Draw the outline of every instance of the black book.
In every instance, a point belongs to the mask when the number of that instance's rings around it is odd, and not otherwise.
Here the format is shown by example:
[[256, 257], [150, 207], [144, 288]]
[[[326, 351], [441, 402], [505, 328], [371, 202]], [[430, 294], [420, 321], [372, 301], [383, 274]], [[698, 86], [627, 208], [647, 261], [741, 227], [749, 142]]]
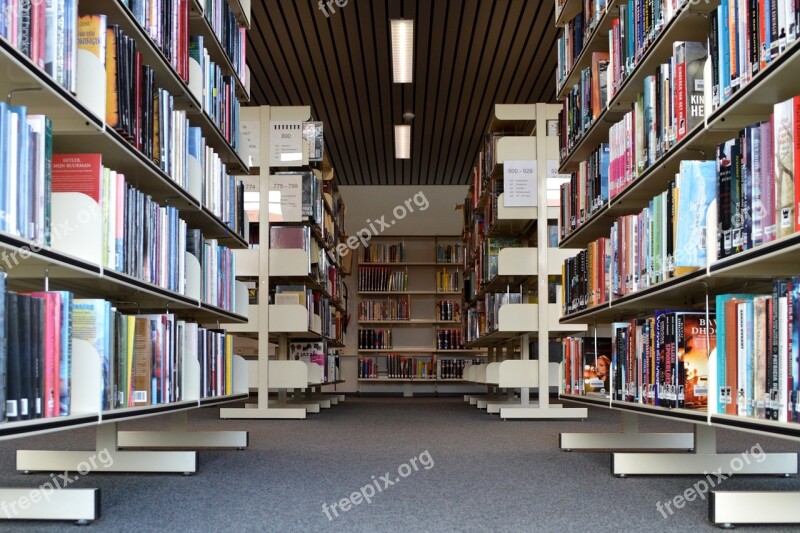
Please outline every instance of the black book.
[[719, 197], [718, 206], [718, 258], [721, 259], [731, 254], [731, 217], [732, 213], [731, 208], [732, 204], [731, 200], [732, 162], [731, 156], [732, 142], [728, 142], [719, 146], [717, 150], [717, 169]]
[[22, 419], [22, 360], [22, 354], [20, 344], [19, 295], [9, 291], [5, 296], [8, 338], [7, 343], [7, 388], [6, 419], [12, 421]]
[[31, 418], [32, 408], [31, 402], [33, 398], [32, 383], [33, 368], [31, 363], [32, 357], [32, 348], [30, 330], [31, 310], [30, 297], [25, 295], [17, 295], [19, 337], [16, 351], [18, 359], [18, 369], [20, 387], [18, 393], [19, 404], [18, 419], [23, 420]]
[[7, 274], [4, 272], [0, 272], [0, 422], [4, 421], [6, 417], [7, 385], [8, 352], [7, 339], [7, 325], [8, 315], [6, 307], [7, 300], [6, 293], [6, 282]]
[[719, 104], [720, 98], [719, 73], [719, 49], [718, 42], [719, 40], [718, 17], [717, 13], [719, 9], [718, 7], [713, 10], [709, 16], [709, 21], [710, 25], [709, 32], [708, 47], [711, 58], [712, 82], [712, 103], [715, 108]]

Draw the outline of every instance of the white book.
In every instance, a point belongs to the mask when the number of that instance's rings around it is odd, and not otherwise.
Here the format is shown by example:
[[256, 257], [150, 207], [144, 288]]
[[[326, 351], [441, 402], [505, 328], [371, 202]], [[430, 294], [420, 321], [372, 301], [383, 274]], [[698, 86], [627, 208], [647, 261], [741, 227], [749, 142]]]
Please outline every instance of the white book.
[[789, 352], [788, 333], [788, 298], [784, 296], [779, 298], [778, 309], [778, 355], [779, 359], [778, 378], [778, 420], [781, 422], [788, 422], [788, 417], [787, 403], [788, 397], [787, 385], [788, 365]]

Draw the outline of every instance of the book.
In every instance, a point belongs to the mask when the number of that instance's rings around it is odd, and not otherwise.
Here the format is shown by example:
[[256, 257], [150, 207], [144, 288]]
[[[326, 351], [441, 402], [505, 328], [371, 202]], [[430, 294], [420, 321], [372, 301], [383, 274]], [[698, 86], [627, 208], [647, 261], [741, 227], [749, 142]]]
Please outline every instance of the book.
[[793, 100], [788, 100], [774, 105], [774, 179], [777, 186], [776, 201], [777, 237], [785, 236], [795, 231], [794, 213], [795, 209], [794, 170], [794, 136], [795, 132], [794, 119], [794, 109]]
[[706, 266], [706, 222], [710, 205], [717, 198], [717, 179], [714, 161], [681, 161], [677, 185], [678, 192], [677, 215], [674, 219], [676, 228], [674, 262], [676, 276]]
[[76, 95], [79, 101], [102, 121], [106, 121], [106, 64], [107, 16], [99, 13], [98, 15], [84, 15], [79, 18], [77, 29], [77, 80]]

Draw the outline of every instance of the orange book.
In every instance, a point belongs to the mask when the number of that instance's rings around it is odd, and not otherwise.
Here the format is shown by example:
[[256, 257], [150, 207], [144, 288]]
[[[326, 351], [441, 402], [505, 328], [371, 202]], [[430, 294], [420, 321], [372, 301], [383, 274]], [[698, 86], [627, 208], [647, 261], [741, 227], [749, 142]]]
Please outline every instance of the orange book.
[[592, 52], [591, 77], [591, 95], [592, 115], [593, 119], [597, 118], [606, 106], [607, 100], [606, 96], [608, 77], [609, 54], [606, 52]]
[[133, 379], [132, 406], [151, 405], [151, 391], [152, 359], [153, 355], [152, 350], [153, 345], [151, 332], [150, 319], [138, 317], [135, 320], [132, 369]]
[[106, 31], [107, 50], [106, 61], [106, 122], [108, 126], [115, 129], [119, 127], [119, 102], [118, 83], [117, 60], [117, 26], [109, 26]]
[[725, 414], [736, 415], [737, 409], [736, 394], [738, 390], [738, 348], [737, 344], [738, 334], [737, 304], [743, 301], [739, 299], [733, 298], [725, 302], [725, 323], [717, 326], [725, 328], [725, 382], [724, 387], [731, 400], [725, 404]]

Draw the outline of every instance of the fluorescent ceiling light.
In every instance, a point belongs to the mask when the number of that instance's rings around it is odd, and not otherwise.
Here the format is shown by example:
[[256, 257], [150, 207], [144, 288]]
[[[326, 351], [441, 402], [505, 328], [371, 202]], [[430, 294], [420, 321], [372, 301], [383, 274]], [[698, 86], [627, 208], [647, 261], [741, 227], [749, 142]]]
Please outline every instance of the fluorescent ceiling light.
[[398, 159], [410, 159], [411, 125], [395, 125], [395, 157]]
[[413, 48], [414, 24], [412, 20], [398, 19], [400, 20], [391, 20], [392, 51], [393, 63], [393, 75], [394, 83], [413, 83]]

